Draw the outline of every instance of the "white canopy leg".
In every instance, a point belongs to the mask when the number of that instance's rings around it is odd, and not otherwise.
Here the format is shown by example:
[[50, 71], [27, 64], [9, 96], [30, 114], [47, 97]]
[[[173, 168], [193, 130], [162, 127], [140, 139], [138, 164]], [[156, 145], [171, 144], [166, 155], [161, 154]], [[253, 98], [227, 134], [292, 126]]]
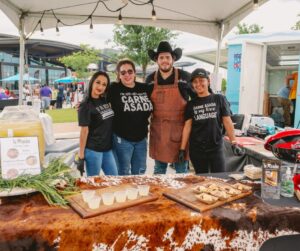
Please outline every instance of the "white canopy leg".
[[19, 105], [22, 105], [23, 103], [23, 85], [24, 67], [25, 49], [25, 39], [24, 22], [24, 18], [22, 15], [19, 20], [19, 30], [20, 40], [19, 65], [19, 81], [18, 85], [19, 89]]
[[222, 22], [219, 26], [217, 50], [216, 55], [214, 70], [212, 78], [213, 85], [215, 89], [215, 91], [220, 92], [221, 90], [221, 85], [222, 79], [220, 75], [219, 74], [220, 56], [221, 52], [221, 46], [223, 38], [224, 29], [224, 25]]

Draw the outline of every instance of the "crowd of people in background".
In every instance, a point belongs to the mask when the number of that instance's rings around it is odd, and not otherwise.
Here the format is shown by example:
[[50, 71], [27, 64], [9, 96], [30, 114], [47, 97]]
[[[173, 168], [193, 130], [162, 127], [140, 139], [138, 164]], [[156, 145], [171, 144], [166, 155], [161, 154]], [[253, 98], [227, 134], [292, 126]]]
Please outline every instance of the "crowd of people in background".
[[15, 91], [10, 91], [8, 87], [2, 88], [0, 85], [0, 100], [13, 99], [17, 98], [17, 97], [14, 92]]
[[[61, 83], [59, 84], [50, 86], [46, 84], [45, 85], [37, 84], [32, 85], [26, 84], [23, 87], [23, 99], [25, 103], [31, 102], [35, 99], [41, 99], [41, 109], [45, 110], [50, 109], [60, 109], [64, 107], [72, 108], [75, 105], [73, 104], [78, 102], [78, 100], [82, 100], [83, 94], [83, 87], [81, 86], [79, 87], [75, 85], [71, 84], [65, 84]], [[16, 96], [13, 97], [17, 98]], [[9, 92], [12, 93], [12, 91]]]

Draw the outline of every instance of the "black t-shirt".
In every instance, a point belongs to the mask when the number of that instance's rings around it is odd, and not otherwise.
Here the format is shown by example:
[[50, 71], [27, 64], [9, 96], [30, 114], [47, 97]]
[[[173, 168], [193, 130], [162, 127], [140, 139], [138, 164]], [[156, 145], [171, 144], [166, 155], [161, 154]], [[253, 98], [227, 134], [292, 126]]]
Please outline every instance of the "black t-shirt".
[[135, 82], [135, 86], [131, 88], [125, 86], [121, 83], [114, 82], [110, 87], [108, 91], [107, 98], [111, 104], [114, 111], [115, 115], [113, 122], [113, 132], [117, 135], [129, 141], [133, 141], [135, 142], [140, 141], [146, 137], [148, 132], [148, 120], [153, 108], [149, 95], [149, 86], [143, 83]]
[[[183, 98], [187, 101], [191, 98], [197, 97], [195, 93], [192, 89], [190, 83], [190, 73], [187, 72], [180, 69], [178, 69], [178, 84], [179, 90]], [[158, 71], [158, 84], [161, 85], [169, 85], [174, 83], [175, 76], [175, 72], [173, 68], [173, 72], [168, 78], [164, 79], [163, 79], [160, 73], [160, 71]], [[154, 86], [154, 78], [155, 72], [154, 72], [147, 76], [146, 81], [150, 86], [150, 93], [152, 93]]]
[[92, 99], [88, 100], [86, 99], [81, 103], [79, 107], [78, 116], [79, 126], [88, 126], [89, 130], [86, 146], [86, 148], [99, 152], [107, 151], [112, 148], [112, 125], [113, 121], [114, 113], [109, 104], [104, 97], [97, 99]]
[[228, 103], [223, 95], [217, 94], [212, 94], [206, 97], [198, 97], [188, 102], [186, 109], [185, 116], [185, 120], [192, 119], [192, 128], [190, 138], [190, 147], [199, 151], [207, 152], [213, 150], [219, 149], [222, 145], [222, 128], [223, 124], [222, 121], [222, 117], [226, 116], [230, 116], [230, 109]]

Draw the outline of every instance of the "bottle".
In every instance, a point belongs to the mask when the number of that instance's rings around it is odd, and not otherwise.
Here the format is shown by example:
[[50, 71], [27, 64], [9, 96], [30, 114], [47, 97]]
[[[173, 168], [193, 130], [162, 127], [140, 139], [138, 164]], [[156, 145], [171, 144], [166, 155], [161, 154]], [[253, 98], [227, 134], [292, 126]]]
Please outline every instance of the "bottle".
[[281, 195], [285, 197], [293, 197], [294, 195], [294, 186], [292, 173], [290, 167], [288, 167], [285, 174], [283, 174], [281, 185]]

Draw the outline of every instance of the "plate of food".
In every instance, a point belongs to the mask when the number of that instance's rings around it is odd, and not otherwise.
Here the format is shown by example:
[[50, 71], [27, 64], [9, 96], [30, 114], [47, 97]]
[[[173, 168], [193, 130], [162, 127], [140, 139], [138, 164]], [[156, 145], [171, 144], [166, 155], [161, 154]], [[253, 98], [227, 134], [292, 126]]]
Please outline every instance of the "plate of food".
[[15, 196], [29, 194], [37, 191], [37, 190], [29, 188], [22, 188], [16, 187], [12, 189], [0, 189], [0, 197], [4, 197]]

